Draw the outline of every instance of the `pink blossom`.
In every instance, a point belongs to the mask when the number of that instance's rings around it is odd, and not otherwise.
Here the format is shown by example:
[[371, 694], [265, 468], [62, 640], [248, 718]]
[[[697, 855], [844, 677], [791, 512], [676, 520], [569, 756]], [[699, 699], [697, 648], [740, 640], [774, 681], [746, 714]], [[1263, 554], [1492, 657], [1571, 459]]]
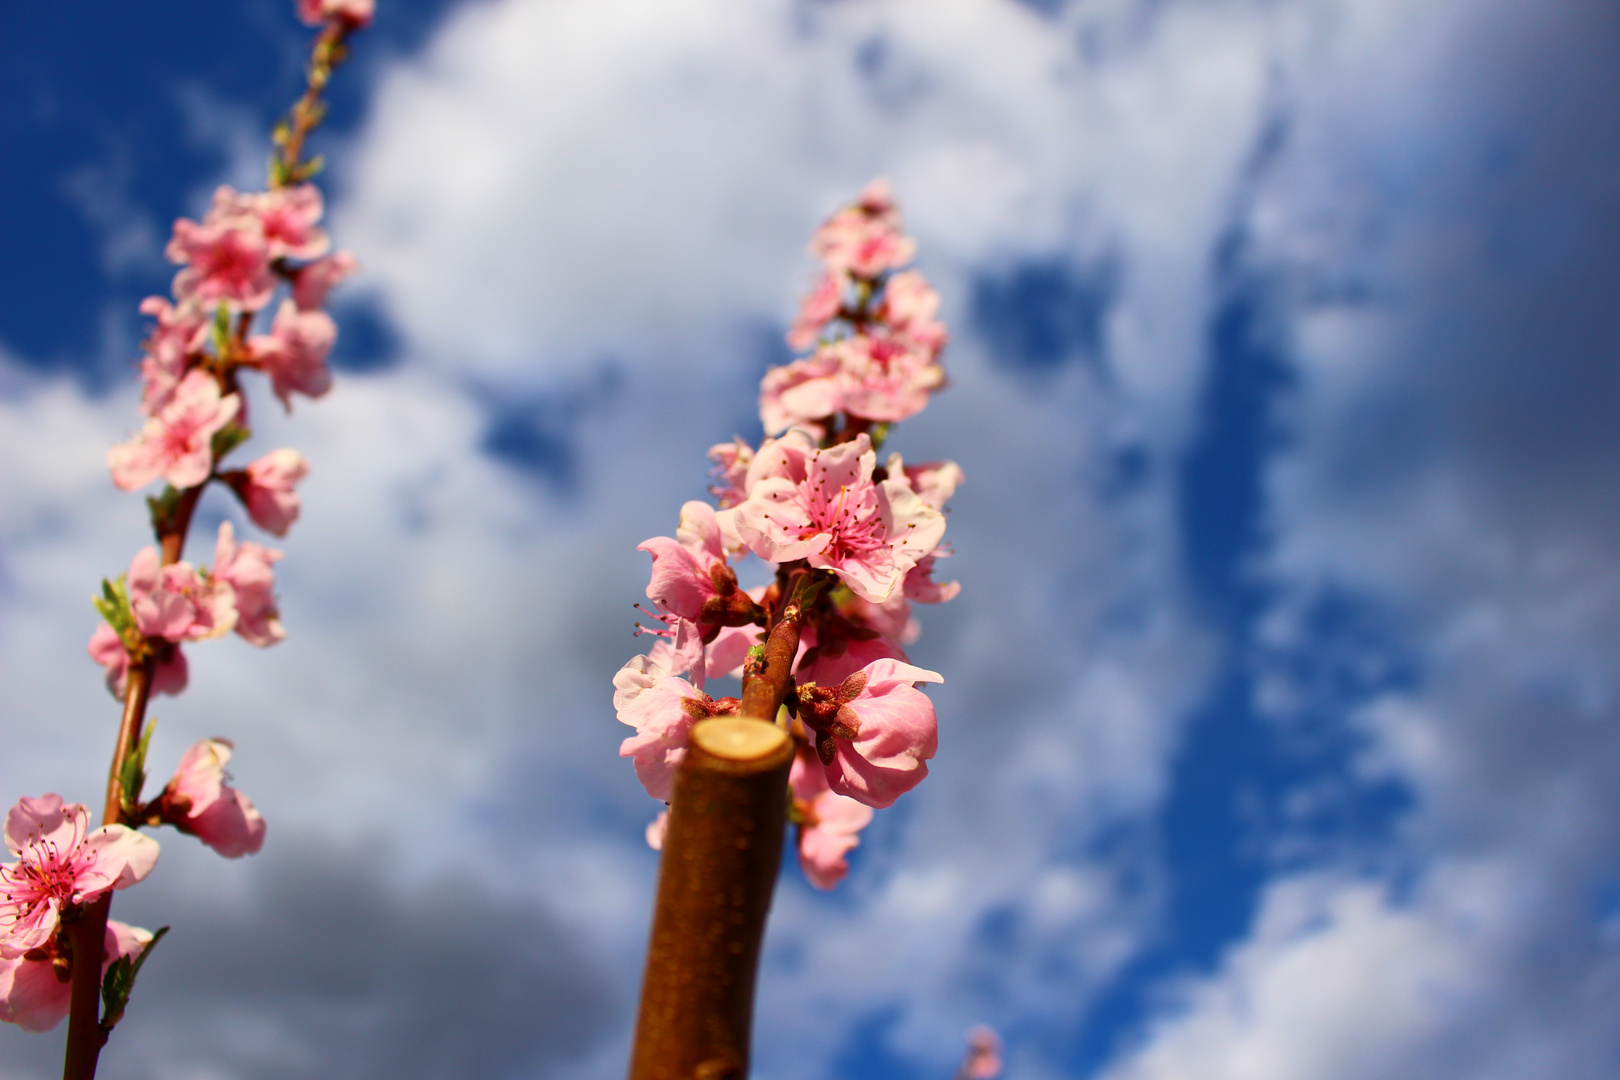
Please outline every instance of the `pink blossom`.
[[774, 563], [807, 558], [812, 567], [830, 569], [863, 599], [878, 603], [889, 598], [918, 559], [934, 550], [946, 530], [944, 515], [923, 503], [902, 478], [873, 483], [876, 457], [864, 432], [849, 442], [804, 453], [805, 435], [793, 433], [762, 448], [749, 475], [749, 499], [732, 512], [734, 529], [755, 554]]
[[980, 1024], [969, 1033], [967, 1054], [957, 1076], [957, 1080], [994, 1080], [1002, 1073], [1001, 1045], [999, 1037], [993, 1029]]
[[931, 604], [947, 602], [955, 598], [961, 591], [960, 583], [955, 581], [936, 584], [932, 577], [937, 559], [946, 556], [946, 552], [937, 550], [922, 559], [908, 572], [903, 585], [904, 596], [908, 599]]
[[185, 640], [206, 640], [227, 634], [235, 625], [237, 618], [234, 593], [229, 584], [199, 575], [190, 564], [183, 562], [162, 566], [155, 548], [148, 546], [135, 555], [126, 578], [126, 589], [137, 628], [143, 636], [174, 642]]
[[762, 379], [760, 387], [760, 413], [763, 426], [767, 435], [777, 435], [793, 426], [805, 427], [820, 436], [825, 432], [824, 421], [843, 410], [848, 382], [836, 346], [829, 346], [804, 359], [771, 368]]
[[218, 532], [212, 580], [228, 586], [233, 591], [236, 617], [234, 627], [237, 633], [253, 645], [264, 647], [277, 643], [285, 637], [274, 595], [274, 563], [282, 558], [282, 552], [254, 542], [237, 542], [231, 521], [221, 521]]
[[271, 250], [260, 219], [245, 199], [229, 187], [222, 187], [215, 192], [214, 205], [201, 224], [184, 218], [177, 220], [165, 255], [172, 261], [185, 266], [174, 278], [173, 293], [178, 299], [208, 305], [223, 301], [235, 302], [248, 311], [257, 311], [270, 301], [276, 284], [271, 267]]
[[798, 854], [802, 871], [816, 888], [826, 890], [834, 888], [848, 872], [847, 853], [859, 844], [859, 833], [872, 821], [873, 809], [854, 799], [837, 794], [829, 788], [825, 768], [801, 755], [795, 757], [790, 774], [794, 816], [798, 821]]
[[323, 213], [323, 201], [319, 190], [313, 184], [305, 183], [293, 187], [279, 188], [249, 197], [249, 204], [259, 217], [271, 258], [313, 259], [325, 254], [329, 247], [329, 237], [316, 225]]
[[332, 288], [358, 269], [358, 262], [354, 255], [347, 251], [342, 251], [309, 263], [297, 272], [293, 285], [293, 298], [298, 308], [305, 311], [317, 310], [324, 305], [327, 295]]
[[[126, 690], [129, 659], [125, 646], [115, 630], [103, 622], [93, 633], [88, 645], [89, 656], [106, 669], [106, 684], [110, 692], [119, 700], [123, 700]], [[151, 684], [151, 694], [177, 695], [185, 690], [188, 680], [188, 664], [179, 644], [168, 644], [157, 649]]]
[[[823, 620], [816, 626], [806, 627], [801, 637], [801, 643], [807, 646], [798, 659], [795, 670], [797, 680], [828, 686], [837, 685], [850, 675], [879, 659], [891, 659], [906, 662], [908, 657], [892, 635], [834, 616]], [[881, 611], [898, 599], [900, 605], [906, 605], [903, 599], [892, 597], [884, 606], [870, 605], [856, 597], [854, 602], [867, 611]], [[907, 621], [902, 617], [900, 627], [904, 629]]]
[[815, 343], [824, 326], [838, 314], [848, 282], [840, 273], [824, 272], [813, 291], [805, 296], [794, 324], [787, 336], [788, 345], [795, 350], [807, 349]]
[[[0, 958], [0, 1021], [16, 1024], [25, 1031], [44, 1032], [53, 1029], [69, 1013], [71, 990], [71, 959], [58, 951], [54, 939], [36, 952], [48, 954], [32, 959], [22, 957]], [[138, 956], [152, 940], [151, 932], [114, 920], [108, 920], [103, 946], [102, 975], [118, 958]]]
[[927, 407], [930, 394], [945, 385], [944, 369], [932, 356], [897, 336], [857, 334], [828, 346], [827, 350], [838, 365], [842, 389], [843, 408], [852, 415], [880, 422], [895, 422], [909, 418]]
[[304, 456], [295, 450], [282, 447], [250, 463], [245, 470], [226, 474], [227, 480], [240, 498], [253, 522], [276, 536], [284, 536], [300, 514], [301, 506], [295, 487], [308, 473], [308, 463]]
[[297, 17], [307, 25], [316, 26], [328, 20], [341, 21], [353, 29], [365, 28], [371, 21], [374, 14], [375, 0], [297, 0]]
[[911, 487], [925, 503], [942, 511], [959, 486], [965, 481], [965, 475], [959, 466], [953, 461], [928, 462], [914, 466], [905, 465], [899, 454], [890, 454], [886, 472], [892, 477], [904, 476]]
[[816, 737], [816, 748], [832, 790], [873, 807], [885, 808], [927, 776], [927, 761], [937, 750], [937, 721], [931, 700], [913, 686], [919, 682], [944, 682], [941, 675], [890, 659], [878, 659], [833, 688], [808, 683], [800, 685], [800, 719]]
[[870, 279], [908, 263], [915, 254], [915, 241], [903, 235], [900, 215], [884, 179], [871, 182], [853, 204], [838, 211], [813, 234], [810, 249], [812, 254], [822, 259], [830, 272], [846, 272], [853, 276]]
[[746, 499], [746, 476], [754, 457], [754, 450], [738, 436], [730, 443], [717, 444], [708, 450], [708, 457], [714, 463], [711, 474], [717, 482], [709, 489], [717, 498], [720, 508], [727, 509], [736, 506]]
[[614, 677], [615, 692], [613, 702], [619, 720], [637, 730], [637, 734], [626, 738], [621, 744], [620, 757], [631, 757], [638, 777], [652, 797], [668, 802], [671, 796], [674, 773], [686, 753], [692, 726], [698, 719], [735, 713], [739, 704], [735, 698], [712, 699], [685, 680], [671, 675], [647, 656], [635, 656]]
[[656, 851], [662, 851], [667, 835], [669, 815], [669, 810], [666, 808], [660, 812], [654, 820], [647, 825], [645, 832], [645, 837], [649, 847]]
[[194, 835], [229, 859], [257, 852], [262, 845], [266, 829], [264, 820], [248, 797], [230, 786], [226, 767], [234, 747], [227, 739], [203, 739], [188, 749], [160, 798], [160, 810], [164, 821], [187, 833]]
[[287, 408], [291, 408], [290, 395], [295, 392], [317, 399], [330, 389], [331, 379], [326, 363], [337, 334], [336, 325], [327, 314], [319, 310], [301, 311], [295, 301], [287, 298], [278, 310], [269, 335], [255, 335], [248, 341], [254, 362], [270, 376], [274, 392]]
[[885, 284], [882, 303], [877, 314], [879, 319], [887, 324], [894, 333], [910, 341], [926, 352], [936, 354], [943, 349], [948, 336], [945, 326], [936, 319], [940, 303], [940, 297], [918, 270], [908, 270], [891, 276]]
[[702, 635], [696, 623], [672, 614], [654, 611], [654, 615], [666, 629], [654, 630], [637, 623], [638, 633], [650, 633], [660, 638], [647, 653], [647, 659], [671, 675], [689, 675], [696, 690], [703, 690], [706, 678], [705, 646]]
[[94, 901], [110, 889], [124, 889], [142, 880], [156, 862], [159, 844], [124, 825], [111, 824], [90, 831], [88, 810], [81, 804], [63, 802], [59, 795], [47, 794], [37, 798], [23, 797], [8, 814], [4, 831], [6, 847], [19, 861], [0, 867], [0, 958], [17, 958], [50, 942], [63, 912]]
[[170, 402], [185, 371], [189, 356], [200, 350], [206, 337], [209, 321], [208, 313], [193, 302], [175, 306], [162, 296], [150, 296], [141, 302], [140, 311], [155, 318], [158, 323], [143, 345], [147, 351], [141, 365], [143, 388], [141, 411], [148, 416], [154, 415]]
[[147, 420], [142, 430], [131, 441], [116, 445], [108, 451], [107, 460], [115, 485], [125, 491], [137, 490], [160, 476], [177, 489], [193, 488], [208, 479], [213, 463], [211, 444], [213, 435], [235, 420], [242, 402], [237, 394], [221, 395], [216, 379], [206, 371], [197, 368], [186, 375], [161, 410]]
[[653, 568], [646, 595], [665, 610], [694, 623], [705, 636], [715, 627], [748, 625], [754, 621], [758, 610], [752, 599], [737, 587], [736, 575], [728, 565], [715, 509], [700, 501], [690, 501], [683, 505], [676, 539], [655, 536], [637, 547], [652, 554]]

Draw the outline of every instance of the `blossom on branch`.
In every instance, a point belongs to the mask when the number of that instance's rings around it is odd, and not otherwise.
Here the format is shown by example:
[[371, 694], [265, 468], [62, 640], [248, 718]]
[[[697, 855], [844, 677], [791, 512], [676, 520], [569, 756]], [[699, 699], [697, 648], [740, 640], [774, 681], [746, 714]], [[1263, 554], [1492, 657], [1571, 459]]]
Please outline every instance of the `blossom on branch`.
[[236, 418], [242, 403], [237, 394], [221, 395], [217, 380], [207, 371], [195, 368], [182, 379], [165, 404], [131, 441], [113, 446], [106, 457], [116, 487], [132, 492], [161, 477], [178, 490], [193, 487], [206, 481], [213, 467], [212, 437]]
[[194, 835], [228, 859], [260, 851], [266, 831], [266, 824], [250, 799], [229, 785], [226, 767], [234, 747], [227, 739], [202, 739], [188, 749], [157, 803], [162, 820], [183, 832]]
[[854, 799], [835, 793], [829, 786], [825, 769], [800, 753], [793, 761], [789, 780], [793, 808], [790, 816], [798, 823], [798, 855], [801, 868], [810, 882], [818, 889], [833, 889], [848, 872], [847, 853], [859, 844], [859, 833], [872, 821], [873, 809]]
[[646, 591], [648, 597], [668, 612], [694, 623], [705, 638], [719, 627], [738, 627], [752, 624], [760, 612], [752, 598], [738, 587], [736, 573], [729, 567], [715, 510], [706, 503], [693, 500], [683, 505], [676, 538], [653, 537], [637, 547], [653, 557], [652, 576]]
[[175, 277], [172, 288], [175, 298], [210, 305], [223, 301], [237, 304], [245, 311], [257, 311], [269, 303], [275, 289], [271, 245], [264, 232], [263, 221], [250, 200], [226, 185], [215, 191], [213, 205], [201, 223], [183, 218], [176, 221], [166, 257], [184, 267]]
[[749, 474], [748, 500], [730, 512], [736, 532], [756, 555], [776, 563], [806, 558], [812, 567], [830, 569], [863, 599], [879, 603], [893, 594], [911, 568], [938, 545], [945, 531], [945, 516], [922, 501], [904, 480], [873, 481], [876, 457], [864, 432], [848, 442], [820, 450], [797, 431], [761, 449]]
[[284, 536], [300, 514], [301, 504], [294, 487], [308, 474], [308, 463], [302, 454], [292, 449], [282, 447], [250, 463], [245, 470], [237, 470], [221, 475], [241, 500], [251, 520], [260, 527], [279, 537]]
[[885, 808], [927, 776], [927, 761], [937, 751], [937, 723], [933, 703], [913, 685], [920, 682], [944, 682], [941, 675], [887, 658], [869, 664], [833, 688], [805, 682], [799, 686], [799, 715], [806, 728], [811, 731], [831, 789], [873, 807]]
[[248, 341], [253, 363], [269, 375], [274, 393], [287, 409], [291, 409], [291, 395], [296, 392], [315, 399], [323, 395], [331, 388], [331, 376], [326, 364], [337, 335], [336, 324], [324, 311], [303, 311], [292, 298], [282, 301], [268, 335], [255, 335]]
[[[123, 700], [126, 692], [129, 658], [124, 642], [111, 626], [103, 622], [94, 631], [87, 647], [88, 655], [105, 668], [106, 685], [115, 698]], [[189, 673], [187, 659], [178, 644], [170, 644], [159, 648], [156, 652], [150, 688], [152, 694], [178, 695], [187, 687]]]
[[247, 203], [258, 216], [271, 259], [289, 258], [312, 259], [325, 255], [330, 245], [329, 237], [317, 224], [324, 212], [323, 198], [314, 184], [304, 183], [295, 186], [277, 188], [247, 197]]
[[18, 861], [0, 867], [0, 958], [15, 959], [49, 943], [63, 915], [94, 901], [109, 890], [126, 888], [142, 880], [155, 864], [159, 850], [158, 843], [123, 825], [111, 823], [90, 831], [88, 810], [81, 804], [64, 802], [59, 795], [47, 794], [38, 798], [24, 797], [8, 812], [3, 833], [7, 848]]
[[307, 25], [317, 26], [329, 20], [339, 21], [354, 29], [364, 28], [370, 23], [374, 15], [375, 0], [297, 0], [296, 10], [299, 19]]
[[293, 298], [298, 309], [306, 311], [318, 310], [323, 306], [330, 289], [357, 270], [359, 262], [351, 252], [341, 251], [309, 263], [298, 270], [293, 280]]
[[[9, 958], [0, 957], [0, 1021], [12, 1023], [28, 1032], [44, 1032], [55, 1028], [70, 1010], [72, 957], [56, 947], [58, 938], [26, 955]], [[118, 958], [137, 958], [153, 940], [151, 932], [110, 919], [107, 924], [103, 947], [102, 976]]]
[[228, 583], [198, 573], [189, 563], [181, 562], [161, 566], [156, 548], [148, 546], [135, 556], [126, 578], [126, 587], [136, 627], [144, 636], [173, 642], [210, 639], [222, 636], [235, 627], [237, 617], [235, 592]]
[[638, 731], [621, 743], [620, 757], [631, 757], [638, 777], [651, 797], [668, 802], [671, 797], [675, 769], [686, 754], [692, 727], [699, 719], [737, 713], [737, 698], [714, 699], [645, 656], [635, 656], [614, 676], [614, 705], [619, 720]]
[[150, 296], [141, 302], [140, 312], [156, 318], [156, 325], [145, 343], [146, 354], [141, 361], [142, 391], [141, 412], [152, 417], [169, 403], [185, 373], [189, 357], [200, 350], [204, 344], [209, 323], [208, 311], [193, 302], [176, 306], [162, 296]]
[[274, 596], [274, 563], [282, 558], [282, 552], [254, 542], [237, 542], [233, 525], [227, 520], [219, 525], [211, 580], [229, 588], [233, 594], [235, 614], [234, 630], [251, 644], [262, 647], [274, 644], [285, 638]]

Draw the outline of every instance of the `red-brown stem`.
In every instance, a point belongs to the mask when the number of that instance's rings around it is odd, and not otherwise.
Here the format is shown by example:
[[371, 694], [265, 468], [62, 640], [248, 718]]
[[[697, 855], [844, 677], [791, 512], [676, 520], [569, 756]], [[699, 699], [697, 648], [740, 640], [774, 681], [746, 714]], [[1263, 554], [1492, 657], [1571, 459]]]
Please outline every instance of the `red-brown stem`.
[[[350, 29], [350, 25], [338, 19], [326, 25], [316, 39], [312, 52], [310, 76], [304, 93], [291, 109], [288, 139], [279, 151], [284, 168], [284, 176], [291, 176], [300, 163], [304, 142], [309, 134], [319, 122], [317, 110], [320, 97], [332, 72], [343, 59], [341, 47]], [[273, 176], [272, 183], [276, 183], [277, 178]]]
[[772, 630], [765, 643], [762, 669], [757, 673], [744, 678], [739, 711], [741, 715], [774, 722], [785, 695], [790, 678], [790, 670], [799, 646], [801, 611], [797, 601], [790, 600], [781, 617]]
[[701, 721], [693, 729], [691, 746], [675, 777], [629, 1075], [630, 1080], [742, 1080], [747, 1075], [755, 979], [760, 949], [785, 835], [787, 778], [793, 755], [793, 741], [775, 725], [750, 717], [725, 717]]
[[[108, 1036], [99, 1024], [99, 1005], [104, 943], [112, 896], [110, 890], [66, 925], [72, 959], [69, 1022], [63, 1072], [64, 1080], [91, 1080], [94, 1076], [100, 1051]], [[104, 824], [122, 823], [125, 794], [120, 781], [125, 760], [140, 738], [154, 663], [151, 657], [128, 668], [123, 715], [110, 771], [103, 820]]]

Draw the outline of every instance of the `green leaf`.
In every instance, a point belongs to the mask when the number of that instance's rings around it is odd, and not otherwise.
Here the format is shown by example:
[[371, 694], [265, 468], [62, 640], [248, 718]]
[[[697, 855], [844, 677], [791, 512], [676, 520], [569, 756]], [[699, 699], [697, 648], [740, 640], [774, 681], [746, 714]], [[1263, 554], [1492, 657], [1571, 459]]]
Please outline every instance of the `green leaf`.
[[120, 957], [109, 966], [103, 978], [102, 985], [103, 1015], [99, 1025], [103, 1031], [110, 1032], [122, 1018], [138, 974], [153, 949], [170, 929], [166, 926], [158, 930], [133, 961], [128, 957]]
[[217, 355], [223, 354], [230, 337], [230, 326], [231, 318], [229, 304], [222, 303], [215, 309], [215, 315], [211, 329], [211, 337]]
[[127, 642], [136, 631], [134, 619], [129, 603], [125, 586], [124, 576], [120, 575], [114, 582], [103, 578], [101, 597], [92, 597], [92, 602], [98, 612], [108, 624]]
[[251, 430], [237, 425], [233, 423], [217, 431], [212, 438], [211, 449], [213, 457], [216, 462], [220, 460], [238, 446], [251, 437]]
[[141, 793], [147, 776], [144, 766], [149, 744], [156, 720], [147, 723], [137, 744], [124, 759], [120, 775], [120, 781], [124, 813], [131, 817], [139, 803]]

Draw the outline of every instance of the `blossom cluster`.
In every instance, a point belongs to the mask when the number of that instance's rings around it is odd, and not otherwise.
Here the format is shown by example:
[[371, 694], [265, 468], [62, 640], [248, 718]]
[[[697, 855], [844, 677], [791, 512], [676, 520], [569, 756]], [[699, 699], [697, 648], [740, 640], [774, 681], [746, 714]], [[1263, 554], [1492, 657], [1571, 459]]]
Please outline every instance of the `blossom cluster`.
[[[939, 674], [911, 665], [905, 650], [919, 634], [911, 605], [947, 602], [960, 591], [957, 582], [936, 582], [949, 500], [964, 476], [952, 461], [908, 465], [897, 452], [879, 459], [892, 423], [916, 414], [945, 382], [939, 356], [947, 334], [936, 318], [939, 298], [918, 271], [902, 269], [916, 251], [885, 184], [878, 180], [816, 230], [809, 250], [822, 261], [821, 274], [787, 337], [792, 346], [815, 351], [764, 375], [759, 406], [766, 437], [757, 448], [740, 438], [712, 448], [715, 503], [693, 500], [683, 506], [674, 537], [652, 537], [639, 546], [653, 558], [648, 596], [655, 645], [620, 668], [613, 681], [617, 718], [637, 731], [620, 746], [650, 795], [667, 802], [695, 722], [740, 711], [739, 698], [707, 694], [708, 680], [740, 677], [790, 603], [803, 614], [787, 707], [798, 751], [790, 775], [790, 819], [797, 824], [800, 865], [816, 887], [831, 888], [847, 873], [847, 856], [876, 809], [888, 807], [925, 777], [937, 746], [936, 711], [918, 685], [943, 681]], [[740, 586], [738, 569], [767, 580], [755, 589]], [[648, 842], [660, 847], [665, 815], [648, 829]]]
[[[283, 553], [256, 541], [240, 539], [231, 520], [218, 524], [211, 566], [195, 566], [182, 558], [191, 520], [204, 490], [215, 481], [234, 493], [252, 524], [280, 538], [300, 516], [299, 485], [309, 465], [296, 449], [277, 449], [235, 469], [223, 460], [251, 436], [243, 377], [258, 371], [288, 411], [297, 395], [317, 399], [332, 387], [328, 364], [337, 326], [323, 309], [330, 290], [357, 267], [352, 254], [331, 250], [320, 190], [310, 181], [320, 163], [302, 161], [302, 143], [323, 113], [319, 98], [333, 67], [343, 59], [345, 37], [370, 23], [375, 0], [296, 0], [296, 14], [318, 27], [306, 93], [277, 131], [268, 190], [250, 193], [220, 186], [202, 220], [178, 219], [165, 253], [178, 267], [169, 296], [148, 297], [139, 309], [153, 320], [140, 363], [142, 425], [132, 437], [107, 451], [113, 485], [131, 493], [161, 480], [165, 487], [147, 500], [157, 544], [138, 550], [125, 573], [105, 582], [94, 602], [102, 618], [87, 646], [125, 710], [104, 824], [92, 829], [88, 808], [53, 794], [22, 798], [7, 816], [3, 838], [14, 861], [0, 866], [0, 1019], [37, 1032], [54, 1027], [69, 1011], [76, 953], [81, 972], [91, 963], [108, 895], [142, 881], [157, 861], [159, 844], [137, 830], [167, 823], [232, 859], [259, 851], [266, 824], [251, 800], [229, 783], [230, 741], [206, 738], [190, 747], [158, 796], [141, 801], [150, 726], [143, 728], [145, 704], [154, 693], [179, 694], [189, 681], [183, 645], [235, 633], [254, 646], [267, 647], [285, 638], [275, 595], [275, 565]], [[107, 919], [101, 961], [101, 1038], [116, 1024], [140, 964], [160, 935]], [[75, 1010], [69, 1043], [81, 1020]]]

